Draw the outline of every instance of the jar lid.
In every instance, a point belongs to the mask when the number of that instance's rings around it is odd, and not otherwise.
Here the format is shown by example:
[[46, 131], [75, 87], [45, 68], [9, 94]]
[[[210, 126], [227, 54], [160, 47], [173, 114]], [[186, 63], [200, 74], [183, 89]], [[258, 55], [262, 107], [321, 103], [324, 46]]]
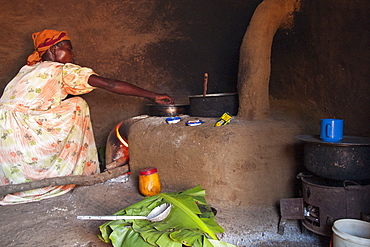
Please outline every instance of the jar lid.
[[186, 123], [187, 126], [197, 126], [203, 123], [202, 120], [201, 120], [195, 119], [197, 120], [188, 120]]
[[181, 118], [179, 117], [168, 117], [170, 118], [166, 118], [166, 122], [169, 124], [174, 124], [180, 122]]
[[150, 168], [145, 168], [139, 171], [141, 172], [138, 174], [143, 175], [150, 175], [157, 172], [157, 168], [153, 167], [148, 167]]

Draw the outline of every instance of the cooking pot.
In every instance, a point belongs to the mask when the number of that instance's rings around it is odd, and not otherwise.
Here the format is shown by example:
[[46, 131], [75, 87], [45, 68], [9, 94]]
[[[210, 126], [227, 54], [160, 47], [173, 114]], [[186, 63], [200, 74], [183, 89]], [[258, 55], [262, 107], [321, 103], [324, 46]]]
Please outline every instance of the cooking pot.
[[344, 136], [341, 142], [335, 143], [325, 142], [321, 140], [319, 136], [302, 135], [297, 138], [304, 142], [304, 165], [308, 170], [317, 175], [325, 178], [337, 180], [365, 180], [370, 179], [370, 138], [349, 136]]
[[149, 109], [149, 115], [152, 116], [161, 116], [165, 117], [166, 116], [171, 117], [173, 116], [184, 115], [188, 114], [189, 110], [189, 105], [183, 104], [162, 105], [159, 104], [147, 104], [147, 106]]
[[223, 113], [227, 112], [234, 116], [237, 114], [239, 105], [238, 102], [238, 93], [219, 93], [215, 94], [197, 95], [189, 96], [190, 108], [189, 112], [191, 116], [202, 117], [220, 117]]

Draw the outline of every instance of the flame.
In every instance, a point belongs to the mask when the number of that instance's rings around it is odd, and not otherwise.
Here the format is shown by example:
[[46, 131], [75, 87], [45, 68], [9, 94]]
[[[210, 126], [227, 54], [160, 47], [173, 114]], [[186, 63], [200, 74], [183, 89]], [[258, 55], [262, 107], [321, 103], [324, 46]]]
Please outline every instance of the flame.
[[123, 122], [119, 123], [116, 127], [116, 130], [115, 128], [117, 138], [119, 139], [122, 144], [128, 148], [128, 144], [124, 137], [121, 136], [119, 132], [119, 129], [122, 123]]

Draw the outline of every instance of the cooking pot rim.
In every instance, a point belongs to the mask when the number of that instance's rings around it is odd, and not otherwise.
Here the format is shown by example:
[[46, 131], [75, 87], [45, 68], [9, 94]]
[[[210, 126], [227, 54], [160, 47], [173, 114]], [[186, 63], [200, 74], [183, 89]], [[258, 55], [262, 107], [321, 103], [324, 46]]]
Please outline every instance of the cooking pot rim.
[[227, 96], [233, 96], [238, 94], [236, 93], [216, 93], [214, 94], [206, 94], [205, 96], [201, 95], [194, 95], [188, 96], [191, 98], [196, 98], [211, 97]]
[[343, 138], [341, 142], [326, 142], [321, 140], [320, 136], [312, 135], [300, 135], [295, 138], [308, 143], [314, 143], [322, 145], [337, 146], [370, 146], [370, 138], [366, 137], [350, 136], [343, 136]]
[[166, 105], [156, 104], [147, 104], [147, 106], [154, 107], [166, 108], [171, 107], [186, 107], [190, 105], [188, 104], [170, 104]]

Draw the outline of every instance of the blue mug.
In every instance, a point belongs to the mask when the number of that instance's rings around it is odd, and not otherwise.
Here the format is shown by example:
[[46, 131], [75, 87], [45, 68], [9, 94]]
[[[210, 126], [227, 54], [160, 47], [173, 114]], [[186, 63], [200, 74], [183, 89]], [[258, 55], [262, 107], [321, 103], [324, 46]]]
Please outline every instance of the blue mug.
[[320, 136], [323, 141], [328, 142], [339, 142], [342, 140], [343, 136], [343, 132], [344, 120], [338, 119], [321, 119], [321, 132]]

